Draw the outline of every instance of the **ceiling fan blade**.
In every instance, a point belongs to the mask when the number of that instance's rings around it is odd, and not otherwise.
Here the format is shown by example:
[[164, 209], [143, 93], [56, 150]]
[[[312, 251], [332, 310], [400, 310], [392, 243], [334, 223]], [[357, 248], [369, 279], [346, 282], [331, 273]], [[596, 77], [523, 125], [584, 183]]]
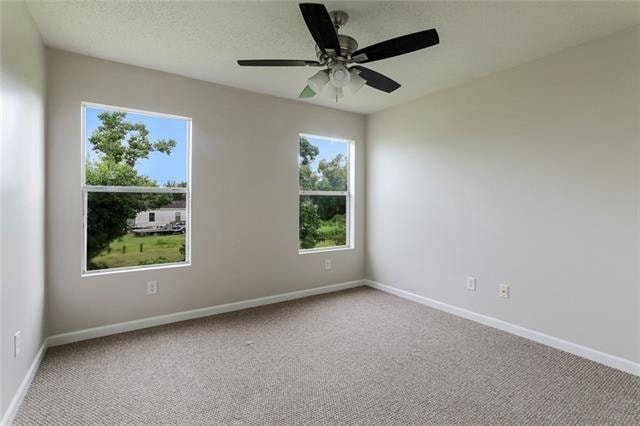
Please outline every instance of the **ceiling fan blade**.
[[401, 85], [395, 81], [379, 73], [368, 68], [361, 66], [357, 65], [350, 68], [356, 68], [359, 72], [359, 75], [365, 80], [367, 85], [369, 86], [387, 93], [390, 93], [398, 89]]
[[439, 44], [439, 37], [436, 29], [432, 29], [410, 34], [384, 41], [353, 52], [352, 59], [358, 63], [365, 63], [380, 60], [408, 53], [435, 45]]
[[261, 59], [257, 60], [237, 60], [238, 65], [243, 66], [321, 66], [320, 62], [309, 60], [291, 60], [269, 59]]
[[314, 96], [315, 96], [316, 93], [307, 85], [302, 91], [299, 96], [299, 98], [310, 98]]
[[314, 40], [322, 52], [326, 54], [326, 49], [333, 49], [335, 52], [340, 53], [340, 46], [335, 28], [326, 8], [323, 4], [309, 3], [301, 3], [299, 6], [306, 24]]

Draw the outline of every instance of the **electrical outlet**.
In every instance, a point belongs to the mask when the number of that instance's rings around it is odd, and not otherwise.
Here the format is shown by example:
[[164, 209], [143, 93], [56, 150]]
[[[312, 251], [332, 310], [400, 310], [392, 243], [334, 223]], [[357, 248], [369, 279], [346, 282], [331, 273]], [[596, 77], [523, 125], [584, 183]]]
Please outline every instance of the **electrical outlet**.
[[158, 293], [158, 285], [157, 281], [148, 281], [147, 284], [147, 295], [154, 295]]
[[21, 350], [21, 335], [20, 331], [17, 331], [14, 336], [14, 358], [18, 356], [20, 354]]
[[509, 298], [509, 286], [505, 284], [501, 284], [499, 287], [499, 296], [505, 298]]
[[324, 262], [324, 269], [327, 270], [331, 270], [332, 268], [332, 260], [330, 259], [325, 259]]
[[466, 289], [470, 291], [476, 291], [476, 279], [477, 278], [473, 277], [468, 276], [466, 282]]

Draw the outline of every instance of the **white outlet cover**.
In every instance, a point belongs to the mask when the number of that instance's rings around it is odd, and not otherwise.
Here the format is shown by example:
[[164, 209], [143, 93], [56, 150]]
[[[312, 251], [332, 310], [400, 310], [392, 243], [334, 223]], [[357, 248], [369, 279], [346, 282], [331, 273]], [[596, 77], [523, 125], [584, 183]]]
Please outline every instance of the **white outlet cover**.
[[324, 262], [324, 266], [325, 270], [331, 270], [332, 268], [332, 260], [330, 259], [326, 259]]
[[476, 291], [477, 286], [476, 285], [477, 280], [476, 279], [475, 277], [469, 277], [471, 276], [467, 277], [466, 285], [466, 289], [470, 291]]
[[501, 284], [499, 288], [499, 293], [500, 297], [507, 298], [509, 298], [509, 286], [505, 284]]
[[157, 294], [158, 290], [158, 285], [157, 281], [148, 281], [147, 284], [147, 295], [153, 295]]
[[16, 357], [20, 354], [21, 350], [21, 335], [20, 331], [17, 331], [14, 336], [14, 357]]

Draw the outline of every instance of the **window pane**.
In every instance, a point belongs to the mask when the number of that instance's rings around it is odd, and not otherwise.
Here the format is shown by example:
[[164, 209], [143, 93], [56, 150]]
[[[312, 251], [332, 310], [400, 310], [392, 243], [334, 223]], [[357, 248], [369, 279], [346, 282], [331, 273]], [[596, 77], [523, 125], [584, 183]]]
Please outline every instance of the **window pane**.
[[339, 246], [345, 246], [347, 243], [346, 238], [347, 234], [346, 215], [346, 196], [299, 196], [299, 249], [306, 249]]
[[86, 185], [121, 186], [186, 186], [187, 174], [188, 121], [183, 119], [147, 115], [86, 106], [85, 111], [85, 133], [84, 138], [86, 162]]
[[299, 186], [301, 190], [346, 191], [348, 180], [348, 166], [349, 144], [341, 141], [336, 141], [305, 136], [299, 136]]
[[94, 270], [180, 262], [185, 261], [186, 245], [186, 231], [187, 223], [183, 220], [175, 220], [179, 217], [186, 218], [186, 194], [115, 193], [89, 192], [87, 196], [87, 270]]

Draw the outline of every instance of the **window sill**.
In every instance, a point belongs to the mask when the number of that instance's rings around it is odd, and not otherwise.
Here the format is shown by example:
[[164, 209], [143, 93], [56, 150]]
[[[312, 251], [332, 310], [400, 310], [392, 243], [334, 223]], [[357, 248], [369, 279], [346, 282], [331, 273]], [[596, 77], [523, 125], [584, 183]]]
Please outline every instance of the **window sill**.
[[355, 248], [352, 246], [335, 246], [337, 247], [316, 248], [299, 250], [298, 253], [301, 254], [308, 254], [319, 253], [334, 252], [352, 250]]
[[114, 268], [105, 270], [85, 271], [82, 272], [81, 277], [90, 277], [106, 275], [125, 273], [130, 272], [140, 272], [153, 270], [170, 269], [177, 268], [190, 267], [192, 262], [181, 262], [179, 263], [171, 263], [155, 265], [143, 266], [128, 267], [122, 268]]

